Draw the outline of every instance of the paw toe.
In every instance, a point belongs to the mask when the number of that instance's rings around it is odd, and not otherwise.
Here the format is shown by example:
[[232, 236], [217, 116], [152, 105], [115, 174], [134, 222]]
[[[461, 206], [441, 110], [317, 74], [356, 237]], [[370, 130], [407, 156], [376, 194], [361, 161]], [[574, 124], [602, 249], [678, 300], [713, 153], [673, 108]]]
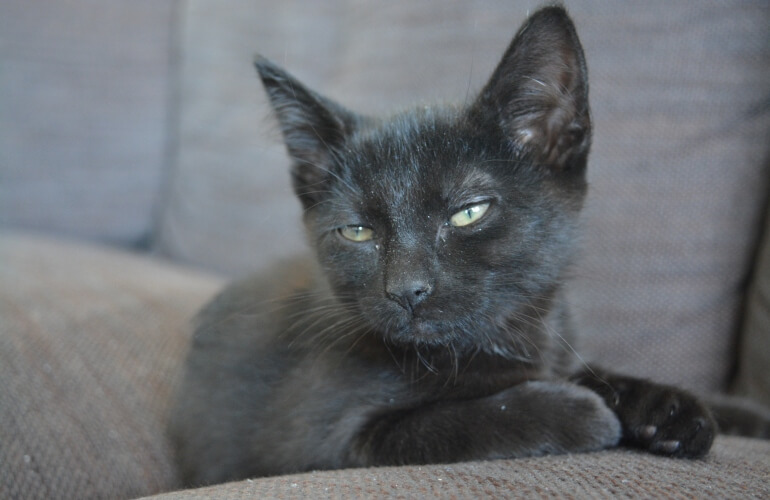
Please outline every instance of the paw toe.
[[657, 426], [653, 425], [645, 425], [640, 428], [637, 432], [639, 438], [644, 441], [651, 441], [656, 435], [658, 430]]
[[651, 450], [655, 453], [679, 457], [694, 458], [701, 457], [707, 453], [711, 446], [715, 433], [713, 424], [710, 419], [703, 416], [685, 418], [673, 423], [661, 433], [655, 443], [651, 446]]
[[667, 455], [675, 455], [681, 448], [681, 442], [677, 440], [666, 440], [662, 441], [656, 441], [650, 446], [650, 450], [655, 453]]

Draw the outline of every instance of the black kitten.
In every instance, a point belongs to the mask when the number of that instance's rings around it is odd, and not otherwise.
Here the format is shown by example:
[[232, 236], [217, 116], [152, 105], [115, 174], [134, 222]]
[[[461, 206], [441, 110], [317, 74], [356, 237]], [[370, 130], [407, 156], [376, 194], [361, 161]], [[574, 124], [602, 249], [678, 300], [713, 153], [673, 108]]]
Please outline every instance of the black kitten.
[[710, 449], [716, 426], [709, 411], [685, 391], [584, 367], [571, 352], [572, 334], [560, 288], [572, 256], [577, 220], [586, 189], [585, 172], [591, 137], [586, 66], [575, 28], [563, 8], [551, 7], [536, 12], [521, 28], [478, 98], [465, 108], [423, 107], [382, 120], [357, 115], [314, 93], [261, 57], [255, 63], [279, 120], [293, 164], [292, 176], [315, 259], [277, 268], [274, 273], [230, 286], [201, 313], [172, 430], [186, 482], [196, 484], [319, 469], [396, 464], [417, 464], [599, 450], [622, 442], [665, 455], [699, 458]]

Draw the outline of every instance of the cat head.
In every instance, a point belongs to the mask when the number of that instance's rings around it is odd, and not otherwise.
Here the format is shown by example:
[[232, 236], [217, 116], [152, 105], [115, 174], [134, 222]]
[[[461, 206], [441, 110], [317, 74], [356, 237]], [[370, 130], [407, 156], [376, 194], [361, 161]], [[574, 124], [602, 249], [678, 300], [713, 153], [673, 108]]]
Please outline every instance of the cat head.
[[576, 222], [586, 188], [585, 171], [591, 135], [586, 66], [574, 26], [564, 10], [553, 6], [536, 12], [520, 29], [486, 85], [472, 103], [464, 107], [419, 107], [382, 120], [358, 115], [308, 89], [283, 70], [261, 57], [255, 63], [279, 122], [292, 161], [292, 184], [303, 206], [306, 228], [322, 269], [341, 305], [357, 312], [369, 329], [398, 344], [451, 345], [459, 349], [483, 348], [492, 352], [510, 352], [519, 326], [536, 321], [556, 291], [570, 258]]

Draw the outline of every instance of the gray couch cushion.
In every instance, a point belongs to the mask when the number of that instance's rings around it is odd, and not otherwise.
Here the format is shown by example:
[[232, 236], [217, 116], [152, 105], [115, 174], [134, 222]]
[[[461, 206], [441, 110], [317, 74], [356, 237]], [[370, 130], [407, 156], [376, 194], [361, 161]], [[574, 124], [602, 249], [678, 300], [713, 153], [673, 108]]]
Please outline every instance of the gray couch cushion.
[[198, 307], [215, 292], [219, 280], [184, 272], [164, 264], [120, 252], [2, 233], [0, 237], [0, 451], [0, 498], [127, 498], [171, 489], [178, 485], [164, 430], [171, 391], [187, 346], [188, 322]]
[[91, 0], [55, 1], [3, 0], [0, 4], [0, 225], [72, 235], [127, 245], [142, 243], [153, 228], [153, 215], [160, 196], [166, 153], [171, 31], [175, 2], [146, 0], [108, 4]]
[[[595, 123], [595, 138], [589, 174], [591, 186], [585, 218], [584, 257], [576, 267], [571, 296], [585, 337], [582, 352], [618, 369], [706, 391], [724, 388], [733, 361], [734, 337], [766, 185], [770, 115], [767, 111], [770, 5], [764, 1], [675, 3], [664, 1], [622, 3], [600, 0], [569, 2], [587, 53]], [[182, 43], [180, 148], [172, 190], [156, 245], [167, 255], [235, 275], [270, 264], [279, 256], [303, 251], [299, 204], [290, 195], [286, 156], [250, 60], [256, 50], [283, 65], [309, 85], [355, 109], [370, 112], [388, 111], [420, 100], [465, 99], [486, 79], [527, 12], [541, 2], [382, 2], [378, 3], [234, 1], [225, 9], [201, 0], [187, 2]]]

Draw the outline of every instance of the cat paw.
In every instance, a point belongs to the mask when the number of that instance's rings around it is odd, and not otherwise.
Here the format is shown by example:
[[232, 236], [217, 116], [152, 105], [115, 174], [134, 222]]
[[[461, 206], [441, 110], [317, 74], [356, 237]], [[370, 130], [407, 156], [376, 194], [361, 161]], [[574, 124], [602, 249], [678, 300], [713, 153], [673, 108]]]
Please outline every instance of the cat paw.
[[699, 402], [688, 395], [672, 391], [667, 394], [661, 394], [651, 399], [644, 409], [636, 407], [617, 410], [623, 423], [623, 441], [632, 445], [644, 448], [654, 453], [669, 456], [694, 458], [704, 456], [709, 450], [716, 432], [716, 428], [707, 410], [703, 409]]
[[617, 446], [622, 434], [622, 426], [617, 415], [608, 407], [603, 399], [593, 391], [573, 384], [531, 381], [500, 393], [497, 397], [504, 397], [508, 408], [526, 408], [525, 414], [516, 417], [516, 426], [519, 431], [526, 430], [520, 438], [520, 443], [527, 443], [523, 448], [530, 450], [520, 456], [531, 455], [587, 452]]
[[646, 380], [627, 377], [607, 376], [587, 382], [581, 381], [599, 393], [618, 416], [623, 428], [623, 444], [645, 449], [656, 454], [675, 457], [696, 458], [704, 456], [710, 449], [717, 430], [716, 424], [709, 410], [695, 397], [683, 390], [673, 387], [653, 383]]

